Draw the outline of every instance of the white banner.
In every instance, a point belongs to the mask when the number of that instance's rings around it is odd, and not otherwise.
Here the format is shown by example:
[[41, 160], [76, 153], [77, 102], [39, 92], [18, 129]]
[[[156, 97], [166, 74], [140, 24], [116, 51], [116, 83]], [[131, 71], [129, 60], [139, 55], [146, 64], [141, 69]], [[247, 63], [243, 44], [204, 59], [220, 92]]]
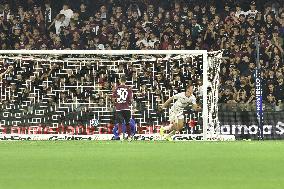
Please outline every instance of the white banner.
[[[114, 135], [110, 134], [105, 134], [83, 135], [78, 135], [58, 134], [0, 134], [0, 141], [11, 141], [32, 140], [53, 140], [51, 141], [58, 140], [94, 140], [101, 141], [112, 140], [114, 139]], [[203, 135], [201, 134], [177, 134], [172, 137], [173, 141], [202, 141], [203, 139]], [[158, 134], [137, 134], [134, 136], [134, 140], [143, 141], [143, 140], [152, 141], [156, 140], [159, 141], [164, 139]], [[214, 141], [231, 141], [236, 139], [233, 135], [215, 135], [207, 139], [207, 140]]]

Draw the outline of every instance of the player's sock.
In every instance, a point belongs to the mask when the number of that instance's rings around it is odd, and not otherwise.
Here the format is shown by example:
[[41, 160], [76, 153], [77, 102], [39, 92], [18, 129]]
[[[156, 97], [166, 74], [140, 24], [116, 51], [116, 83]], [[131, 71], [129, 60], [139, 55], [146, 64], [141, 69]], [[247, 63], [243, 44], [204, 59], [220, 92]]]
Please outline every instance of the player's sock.
[[126, 129], [128, 136], [128, 138], [131, 138], [131, 129], [130, 124], [128, 124], [126, 125]]
[[114, 139], [115, 140], [119, 139], [118, 127], [118, 123], [117, 125], [116, 123], [113, 129]]
[[122, 124], [118, 124], [118, 135], [120, 136], [122, 133]]
[[134, 119], [131, 119], [130, 122], [131, 132], [132, 136], [134, 136], [136, 132], [136, 124]]

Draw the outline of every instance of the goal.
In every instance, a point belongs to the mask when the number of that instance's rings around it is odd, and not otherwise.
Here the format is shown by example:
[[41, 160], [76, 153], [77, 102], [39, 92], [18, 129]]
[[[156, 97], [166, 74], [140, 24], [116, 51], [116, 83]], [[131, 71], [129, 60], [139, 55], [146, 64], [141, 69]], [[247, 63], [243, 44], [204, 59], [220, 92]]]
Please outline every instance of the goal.
[[[168, 111], [161, 115], [156, 108], [169, 97], [183, 90], [190, 83], [194, 85], [196, 94], [199, 98], [198, 103], [202, 105], [202, 112], [193, 112], [188, 109], [185, 113], [186, 122], [195, 119], [198, 123], [198, 134], [202, 135], [203, 140], [211, 139], [217, 136], [216, 130], [219, 126], [218, 117], [218, 93], [220, 65], [222, 61], [222, 51], [210, 52], [203, 50], [174, 50], [170, 51], [158, 50], [107, 50], [103, 51], [91, 50], [16, 50], [0, 50], [0, 60], [5, 68], [13, 66], [13, 70], [5, 75], [0, 82], [1, 118], [0, 127], [13, 126], [33, 126], [44, 125], [54, 129], [63, 126], [76, 126], [89, 127], [91, 121], [96, 120], [97, 126], [102, 127], [114, 124], [113, 113], [113, 106], [111, 96], [112, 89], [121, 74], [127, 74], [127, 84], [133, 87], [135, 102], [132, 108], [133, 116], [138, 125], [138, 129], [151, 127], [152, 132], [168, 120]], [[182, 134], [193, 134], [186, 131]], [[76, 133], [77, 129], [72, 132]]]

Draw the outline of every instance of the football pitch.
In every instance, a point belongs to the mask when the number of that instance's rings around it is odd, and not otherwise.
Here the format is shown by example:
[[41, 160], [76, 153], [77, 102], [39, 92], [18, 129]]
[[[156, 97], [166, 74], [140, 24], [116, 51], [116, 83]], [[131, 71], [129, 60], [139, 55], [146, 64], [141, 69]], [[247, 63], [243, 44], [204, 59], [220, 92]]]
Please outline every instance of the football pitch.
[[256, 141], [246, 142], [242, 141], [230, 142], [173, 142], [139, 141], [128, 142], [112, 141], [103, 142], [95, 141], [23, 141], [19, 142], [0, 142], [0, 189], [80, 189], [171, 189], [275, 189], [284, 189], [284, 141]]

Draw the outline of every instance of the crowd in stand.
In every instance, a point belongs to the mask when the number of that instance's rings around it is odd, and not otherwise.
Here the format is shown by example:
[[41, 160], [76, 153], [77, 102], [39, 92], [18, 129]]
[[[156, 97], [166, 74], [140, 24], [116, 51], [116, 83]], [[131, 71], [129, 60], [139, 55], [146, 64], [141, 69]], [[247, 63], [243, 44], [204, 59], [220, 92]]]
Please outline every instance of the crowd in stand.
[[[220, 103], [239, 104], [251, 104], [255, 101], [254, 78], [254, 72], [256, 65], [255, 39], [257, 35], [260, 42], [260, 60], [263, 82], [263, 98], [266, 105], [274, 109], [284, 103], [284, 84], [283, 80], [284, 66], [284, 8], [280, 1], [266, 1], [262, 0], [249, 2], [228, 0], [220, 1], [196, 1], [192, 0], [176, 1], [159, 0], [154, 2], [145, 0], [130, 1], [132, 0], [67, 1], [62, 2], [40, 0], [0, 1], [0, 49], [72, 49], [101, 50], [105, 49], [124, 50], [132, 49], [143, 50], [159, 49], [164, 50], [180, 49], [193, 50], [205, 49], [209, 51], [224, 49], [224, 58], [221, 68]], [[183, 81], [184, 74], [180, 74], [181, 78], [177, 78], [172, 81], [179, 80]], [[5, 70], [2, 64], [1, 73]], [[162, 73], [159, 77], [166, 77]], [[191, 73], [192, 78], [195, 73]]]

